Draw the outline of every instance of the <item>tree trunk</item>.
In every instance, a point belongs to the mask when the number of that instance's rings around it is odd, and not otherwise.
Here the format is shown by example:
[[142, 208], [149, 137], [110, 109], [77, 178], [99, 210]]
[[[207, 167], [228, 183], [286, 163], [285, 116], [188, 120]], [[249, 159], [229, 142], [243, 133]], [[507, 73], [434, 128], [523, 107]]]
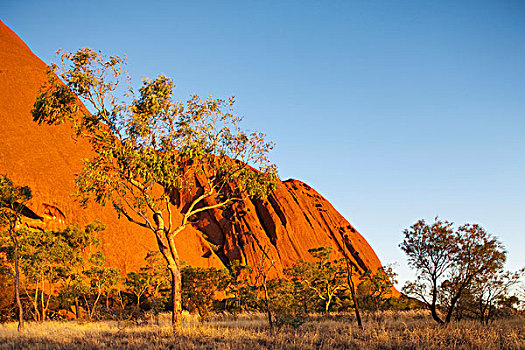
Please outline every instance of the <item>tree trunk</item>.
[[325, 314], [328, 315], [329, 315], [329, 308], [331, 303], [332, 297], [332, 295], [330, 294], [328, 294], [328, 297], [325, 304]]
[[175, 236], [185, 228], [184, 219], [181, 226], [177, 227], [174, 231], [165, 230], [164, 220], [160, 212], [156, 212], [153, 218], [156, 225], [155, 233], [160, 251], [168, 264], [168, 268], [170, 271], [171, 278], [172, 318], [172, 326], [174, 331], [178, 330], [182, 324], [182, 312], [181, 289], [181, 276], [179, 258], [175, 243]]
[[437, 313], [437, 305], [436, 307], [437, 299], [437, 280], [433, 279], [432, 301], [432, 303], [428, 305], [431, 311], [432, 318], [439, 324], [444, 324], [443, 320], [441, 319]]
[[352, 302], [353, 300], [354, 305], [356, 318], [358, 325], [360, 329], [363, 329], [362, 322], [360, 315], [358, 303], [356, 296], [354, 283], [352, 279], [353, 273], [353, 265], [351, 266], [348, 261], [348, 259], [345, 254], [345, 259], [347, 270], [347, 280], [349, 288], [351, 292]]
[[36, 283], [35, 286], [35, 292], [32, 304], [33, 304], [34, 311], [34, 315], [35, 321], [40, 321], [41, 318], [38, 306], [38, 298], [39, 292], [38, 283]]
[[347, 278], [348, 286], [351, 292], [352, 300], [354, 304], [355, 312], [357, 322], [360, 329], [363, 329], [362, 322], [359, 310], [358, 302], [356, 296], [355, 287], [354, 283], [352, 279], [353, 273], [353, 266], [349, 262], [349, 258], [346, 253], [345, 249], [350, 245], [350, 241], [347, 235], [342, 235], [344, 243], [343, 246], [343, 252], [345, 260], [347, 272]]
[[452, 317], [454, 309], [455, 309], [457, 303], [461, 296], [463, 290], [463, 286], [461, 286], [456, 294], [451, 300], [449, 307], [447, 311], [447, 314], [445, 319], [445, 323], [449, 323]]
[[20, 297], [20, 287], [19, 283], [20, 279], [19, 267], [18, 246], [18, 240], [15, 236], [15, 233], [11, 232], [11, 237], [13, 241], [14, 245], [15, 267], [15, 296], [19, 311], [18, 316], [19, 321], [18, 328], [19, 331], [24, 328], [23, 309]]
[[75, 317], [78, 321], [79, 317], [79, 306], [78, 297], [75, 297]]
[[45, 320], [45, 309], [44, 304], [45, 306], [44, 291], [44, 276], [42, 271], [41, 284], [42, 287], [41, 292], [41, 320], [39, 321], [44, 322]]
[[87, 310], [87, 314], [89, 318], [90, 321], [91, 319], [91, 309], [89, 305], [88, 301], [85, 295], [82, 295], [85, 302], [86, 310]]
[[181, 327], [182, 323], [182, 312], [181, 289], [181, 275], [179, 266], [178, 262], [175, 264], [171, 264], [168, 266], [171, 274], [172, 314], [172, 325], [174, 331]]
[[98, 293], [96, 298], [91, 309], [91, 312], [89, 317], [91, 321], [92, 319], [93, 321], [94, 314], [95, 316], [96, 307], [100, 298], [102, 294], [102, 292], [101, 288], [98, 288]]
[[[50, 300], [53, 294], [53, 290], [52, 286], [50, 286], [48, 298], [46, 302], [45, 308], [44, 311], [47, 316], [47, 311], [49, 310], [49, 306]], [[44, 319], [45, 321], [45, 318]]]
[[444, 324], [443, 320], [441, 320], [441, 319], [437, 313], [436, 306], [435, 304], [430, 304], [429, 307], [431, 311], [432, 318], [438, 323], [440, 324]]
[[269, 299], [267, 285], [265, 280], [263, 283], [263, 284], [265, 295], [265, 300], [267, 315], [269, 326], [270, 334], [273, 334], [274, 329], [273, 328], [273, 324], [271, 311], [269, 303]]

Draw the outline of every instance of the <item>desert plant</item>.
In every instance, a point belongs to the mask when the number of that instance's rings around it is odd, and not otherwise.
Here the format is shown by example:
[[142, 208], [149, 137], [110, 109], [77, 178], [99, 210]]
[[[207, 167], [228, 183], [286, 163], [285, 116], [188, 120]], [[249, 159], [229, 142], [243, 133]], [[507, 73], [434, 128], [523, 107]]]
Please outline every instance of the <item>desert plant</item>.
[[329, 313], [330, 307], [334, 299], [338, 294], [346, 289], [346, 278], [342, 260], [331, 260], [332, 247], [320, 247], [318, 248], [312, 248], [308, 250], [315, 260], [314, 262], [309, 262], [302, 260], [299, 261], [290, 268], [284, 271], [294, 282], [302, 284], [312, 291], [324, 305], [324, 312]]

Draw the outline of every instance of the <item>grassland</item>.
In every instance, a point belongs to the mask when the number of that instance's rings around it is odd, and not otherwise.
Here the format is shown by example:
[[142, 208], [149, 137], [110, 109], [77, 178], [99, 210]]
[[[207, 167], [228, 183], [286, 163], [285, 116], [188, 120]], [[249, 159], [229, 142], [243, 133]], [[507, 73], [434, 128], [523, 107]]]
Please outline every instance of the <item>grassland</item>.
[[475, 321], [464, 321], [441, 327], [432, 322], [425, 311], [387, 312], [377, 315], [364, 315], [364, 330], [359, 329], [350, 315], [338, 315], [329, 317], [314, 316], [298, 327], [283, 326], [272, 335], [268, 332], [263, 314], [247, 314], [236, 317], [228, 316], [216, 316], [204, 324], [187, 314], [181, 331], [172, 332], [166, 315], [156, 324], [152, 322], [141, 325], [111, 321], [84, 323], [71, 321], [67, 322], [29, 323], [23, 331], [17, 332], [15, 323], [11, 323], [0, 325], [0, 349], [7, 349], [248, 349], [252, 350], [261, 349], [485, 349], [525, 349], [525, 320], [519, 317], [496, 321], [487, 327]]

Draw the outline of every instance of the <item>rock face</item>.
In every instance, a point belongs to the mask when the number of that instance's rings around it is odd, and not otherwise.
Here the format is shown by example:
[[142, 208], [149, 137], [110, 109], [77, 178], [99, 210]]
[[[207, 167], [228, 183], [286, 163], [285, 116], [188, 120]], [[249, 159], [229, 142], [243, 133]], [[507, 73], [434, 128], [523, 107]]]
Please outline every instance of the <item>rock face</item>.
[[[110, 207], [105, 208], [94, 204], [82, 210], [71, 195], [74, 190], [74, 177], [81, 167], [81, 159], [91, 155], [90, 145], [81, 140], [72, 139], [70, 127], [64, 126], [57, 127], [39, 126], [32, 121], [31, 110], [40, 86], [45, 80], [46, 64], [33, 54], [14, 32], [0, 21], [0, 174], [5, 174], [17, 184], [30, 186], [34, 196], [30, 206], [36, 220], [50, 228], [62, 226], [67, 223], [85, 224], [97, 219], [108, 227], [101, 235], [104, 250], [110, 262], [122, 268], [125, 272], [143, 265], [146, 251], [156, 249], [156, 243], [152, 233], [117, 217]], [[355, 265], [362, 271], [369, 269], [375, 271], [381, 264], [375, 253], [362, 236], [335, 210], [331, 204], [308, 185], [296, 180], [288, 180], [279, 183], [278, 189], [266, 199], [247, 201], [238, 206], [235, 213], [217, 210], [200, 214], [199, 220], [177, 237], [176, 242], [182, 260], [192, 265], [221, 267], [236, 259], [254, 265], [261, 253], [257, 243], [269, 250], [269, 255], [275, 262], [279, 274], [284, 267], [289, 267], [298, 259], [312, 259], [307, 251], [311, 247], [330, 246], [334, 247], [334, 256], [342, 256], [343, 235], [347, 235], [351, 241], [347, 246]]]

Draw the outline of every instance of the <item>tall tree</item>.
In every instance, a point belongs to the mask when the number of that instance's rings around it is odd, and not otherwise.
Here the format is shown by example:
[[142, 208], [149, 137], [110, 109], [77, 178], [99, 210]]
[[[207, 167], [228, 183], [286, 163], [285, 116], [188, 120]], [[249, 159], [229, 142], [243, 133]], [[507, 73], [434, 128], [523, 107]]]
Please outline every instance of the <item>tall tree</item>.
[[[85, 206], [90, 198], [103, 205], [109, 202], [117, 212], [131, 222], [151, 231], [155, 235], [159, 249], [166, 261], [171, 274], [172, 290], [172, 320], [174, 327], [181, 324], [181, 279], [179, 255], [174, 238], [193, 221], [199, 220], [199, 214], [208, 210], [227, 207], [250, 196], [255, 197], [264, 196], [276, 186], [277, 173], [267, 156], [273, 145], [265, 140], [265, 135], [256, 132], [248, 133], [240, 128], [241, 118], [233, 114], [234, 99], [225, 100], [210, 98], [203, 100], [194, 94], [187, 102], [173, 100], [173, 81], [162, 74], [154, 80], [144, 79], [137, 95], [130, 88], [120, 102], [117, 94], [124, 89], [119, 85], [127, 76], [123, 69], [124, 60], [116, 56], [107, 57], [86, 47], [74, 53], [61, 52], [61, 66], [51, 66], [61, 79], [51, 72], [47, 83], [43, 86], [32, 111], [34, 120], [40, 124], [53, 124], [70, 123], [78, 136], [86, 138], [90, 142], [95, 153], [93, 157], [85, 161], [83, 169], [76, 179], [78, 194]], [[174, 223], [173, 211], [180, 211], [181, 220]], [[83, 108], [77, 101], [77, 95], [87, 108]], [[212, 253], [218, 249], [215, 245], [209, 244]]]
[[[452, 223], [447, 222], [436, 219], [433, 224], [427, 225], [424, 220], [420, 220], [409, 229], [404, 230], [404, 240], [399, 246], [408, 256], [409, 266], [417, 270], [417, 281], [407, 283], [404, 288], [405, 292], [421, 298], [428, 306], [435, 321], [439, 323], [449, 323], [460, 298], [480, 275], [495, 273], [500, 269], [505, 261], [506, 253], [501, 243], [478, 225], [465, 224], [454, 231]], [[441, 318], [437, 312], [440, 305], [445, 309], [445, 320]]]
[[19, 232], [17, 228], [21, 222], [25, 205], [32, 197], [30, 188], [26, 186], [20, 186], [14, 185], [12, 181], [4, 175], [0, 175], [0, 227], [5, 227], [12, 242], [14, 249], [15, 281], [15, 296], [18, 307], [18, 318], [19, 322], [18, 327], [19, 330], [23, 328], [24, 322], [23, 308], [20, 297], [20, 282], [19, 259]]

